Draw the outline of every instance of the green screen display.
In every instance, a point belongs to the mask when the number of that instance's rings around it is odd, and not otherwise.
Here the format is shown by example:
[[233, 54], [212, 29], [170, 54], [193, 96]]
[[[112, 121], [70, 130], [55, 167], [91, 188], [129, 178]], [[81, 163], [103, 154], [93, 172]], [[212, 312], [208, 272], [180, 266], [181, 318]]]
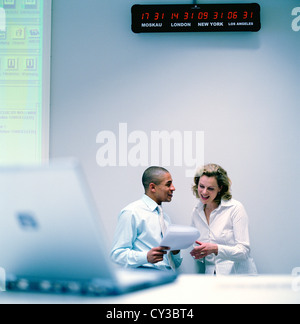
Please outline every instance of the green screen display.
[[49, 95], [48, 91], [50, 80], [49, 72], [50, 52], [50, 25], [51, 7], [48, 0], [0, 0], [0, 164], [40, 163], [47, 158], [48, 147], [47, 142], [48, 137]]

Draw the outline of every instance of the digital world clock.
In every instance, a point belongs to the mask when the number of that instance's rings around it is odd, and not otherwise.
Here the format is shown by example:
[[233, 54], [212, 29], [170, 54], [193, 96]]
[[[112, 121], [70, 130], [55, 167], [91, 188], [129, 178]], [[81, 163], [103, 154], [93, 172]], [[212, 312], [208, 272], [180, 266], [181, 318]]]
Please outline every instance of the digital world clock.
[[135, 33], [151, 33], [174, 32], [258, 32], [261, 28], [261, 9], [259, 4], [254, 3], [242, 4], [209, 4], [187, 5], [134, 5], [132, 8], [132, 31]]

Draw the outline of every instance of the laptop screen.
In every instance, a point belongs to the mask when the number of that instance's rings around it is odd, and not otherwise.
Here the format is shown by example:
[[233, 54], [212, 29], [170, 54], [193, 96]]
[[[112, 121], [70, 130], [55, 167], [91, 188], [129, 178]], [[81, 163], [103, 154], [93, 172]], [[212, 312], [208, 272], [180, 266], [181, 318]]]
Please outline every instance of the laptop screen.
[[90, 196], [87, 185], [79, 167], [74, 164], [62, 165], [39, 167], [0, 169], [0, 243], [2, 247], [0, 251], [1, 266], [5, 269], [7, 274], [11, 274], [22, 278], [32, 278], [44, 280], [90, 280], [96, 278], [106, 280], [115, 278], [108, 259], [104, 235], [99, 217]]

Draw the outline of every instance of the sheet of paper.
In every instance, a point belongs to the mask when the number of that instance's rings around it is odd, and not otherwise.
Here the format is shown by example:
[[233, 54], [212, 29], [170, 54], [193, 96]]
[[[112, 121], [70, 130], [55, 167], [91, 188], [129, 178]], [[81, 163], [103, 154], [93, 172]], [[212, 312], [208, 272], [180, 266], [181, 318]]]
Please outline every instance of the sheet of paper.
[[170, 225], [167, 230], [163, 239], [160, 246], [165, 247], [170, 247], [171, 251], [182, 250], [187, 249], [192, 246], [199, 237], [200, 235], [199, 231], [196, 228], [187, 226], [177, 225]]

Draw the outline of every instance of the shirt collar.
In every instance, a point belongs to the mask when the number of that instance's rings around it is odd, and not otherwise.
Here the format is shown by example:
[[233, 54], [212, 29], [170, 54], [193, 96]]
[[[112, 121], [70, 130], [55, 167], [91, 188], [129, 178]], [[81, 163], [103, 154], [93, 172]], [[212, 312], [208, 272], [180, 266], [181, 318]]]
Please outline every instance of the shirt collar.
[[[234, 201], [232, 199], [228, 201], [222, 200], [220, 206], [219, 205], [218, 209], [225, 207], [226, 209], [226, 207], [230, 207], [234, 205]], [[199, 203], [197, 207], [199, 208], [197, 209], [203, 210], [204, 206], [204, 205], [200, 200]]]
[[230, 207], [234, 206], [234, 202], [233, 199], [227, 201], [223, 200], [221, 202], [221, 207]]
[[143, 202], [147, 205], [149, 209], [153, 212], [157, 209], [158, 205], [157, 203], [148, 196], [145, 193], [142, 198]]

